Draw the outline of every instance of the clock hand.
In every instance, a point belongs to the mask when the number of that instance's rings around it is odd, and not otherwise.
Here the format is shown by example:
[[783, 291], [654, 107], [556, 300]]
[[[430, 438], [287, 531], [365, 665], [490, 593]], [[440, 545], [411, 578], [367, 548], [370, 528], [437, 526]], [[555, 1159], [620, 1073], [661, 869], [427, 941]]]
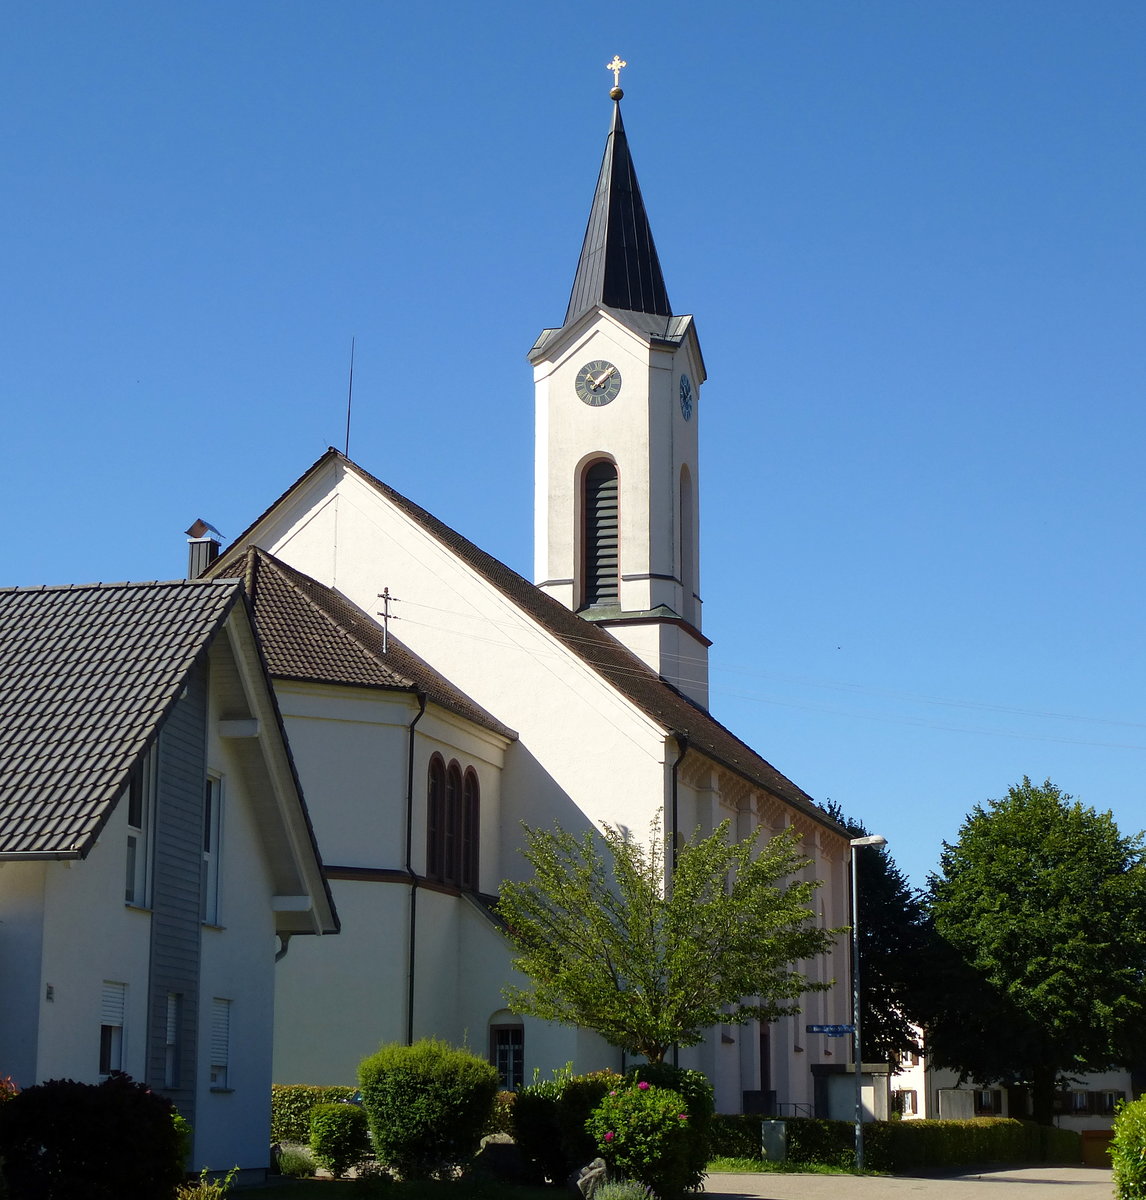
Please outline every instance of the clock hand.
[[595, 390], [603, 386], [606, 381], [616, 372], [616, 366], [611, 366], [599, 376], [591, 381], [591, 387]]

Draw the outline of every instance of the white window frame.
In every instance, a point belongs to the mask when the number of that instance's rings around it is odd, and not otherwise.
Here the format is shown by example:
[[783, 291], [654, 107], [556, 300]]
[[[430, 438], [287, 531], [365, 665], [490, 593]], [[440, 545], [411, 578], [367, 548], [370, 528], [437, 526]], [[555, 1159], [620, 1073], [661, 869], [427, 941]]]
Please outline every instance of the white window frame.
[[128, 985], [122, 982], [103, 980], [101, 990], [100, 1033], [98, 1067], [101, 1078], [107, 1078], [113, 1071], [123, 1071], [125, 1048], [125, 1023]]
[[222, 776], [208, 774], [205, 789], [202, 846], [201, 890], [201, 922], [208, 925], [218, 925], [220, 904], [220, 870], [223, 827], [224, 790]]
[[122, 801], [126, 806], [127, 828], [125, 866], [125, 903], [135, 907], [150, 907], [151, 896], [155, 801], [157, 786], [157, 755], [153, 746], [133, 772]]

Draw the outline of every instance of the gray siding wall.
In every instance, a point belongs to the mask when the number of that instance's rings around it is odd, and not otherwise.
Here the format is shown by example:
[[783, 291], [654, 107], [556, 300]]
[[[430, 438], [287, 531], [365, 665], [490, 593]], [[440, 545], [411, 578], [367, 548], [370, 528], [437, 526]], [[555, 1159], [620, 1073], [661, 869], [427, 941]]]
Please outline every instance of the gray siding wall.
[[[208, 669], [205, 664], [194, 674], [185, 693], [161, 730], [158, 748], [158, 789], [155, 826], [148, 1048], [148, 1085], [171, 1099], [188, 1122], [195, 1123], [194, 1112], [199, 1014], [198, 1010], [201, 934], [201, 877], [206, 768]], [[177, 1087], [165, 1087], [168, 999], [171, 994], [181, 997], [178, 1039]]]

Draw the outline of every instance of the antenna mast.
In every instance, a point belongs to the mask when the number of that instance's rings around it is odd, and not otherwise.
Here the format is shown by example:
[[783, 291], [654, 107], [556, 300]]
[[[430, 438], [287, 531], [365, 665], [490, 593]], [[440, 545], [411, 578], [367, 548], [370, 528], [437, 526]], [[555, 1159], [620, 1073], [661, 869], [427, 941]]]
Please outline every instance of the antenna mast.
[[345, 445], [344, 454], [348, 458], [349, 452], [353, 382], [355, 347], [355, 339], [352, 335], [349, 375], [349, 381], [347, 403], [346, 422]]

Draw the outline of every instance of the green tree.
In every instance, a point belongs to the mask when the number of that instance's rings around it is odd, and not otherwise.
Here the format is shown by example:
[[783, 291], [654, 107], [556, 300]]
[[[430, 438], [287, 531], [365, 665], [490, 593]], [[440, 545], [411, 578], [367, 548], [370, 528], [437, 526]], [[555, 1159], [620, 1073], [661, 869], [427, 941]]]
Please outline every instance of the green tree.
[[929, 981], [927, 1032], [930, 1060], [976, 1081], [1029, 1085], [1036, 1122], [1051, 1124], [1057, 1078], [1140, 1060], [1146, 1045], [1146, 864], [1143, 835], [1122, 836], [1111, 815], [1082, 805], [1048, 781], [1037, 787], [1026, 777], [1003, 798], [972, 809], [955, 844], [944, 844], [939, 873], [930, 878], [929, 905], [937, 940]]
[[798, 833], [787, 831], [758, 846], [759, 831], [739, 843], [729, 843], [727, 821], [706, 838], [698, 835], [678, 846], [675, 866], [665, 880], [665, 844], [656, 825], [645, 845], [612, 826], [577, 837], [559, 828], [548, 831], [527, 828], [523, 854], [535, 871], [531, 881], [503, 883], [498, 907], [517, 955], [513, 965], [530, 979], [528, 988], [506, 988], [505, 996], [512, 1011], [595, 1030], [611, 1044], [660, 1063], [669, 1047], [700, 1044], [706, 1029], [721, 1022], [737, 1024], [799, 1012], [799, 996], [831, 985], [808, 980], [793, 964], [827, 952], [840, 931], [817, 928], [811, 903], [818, 881], [798, 878], [810, 862], [797, 852]]
[[[864, 1061], [896, 1061], [921, 1050], [918, 1034], [917, 982], [927, 938], [927, 923], [921, 894], [911, 887], [886, 846], [858, 848], [859, 945], [861, 960], [861, 1023]], [[862, 823], [846, 816], [839, 805], [829, 800], [824, 809], [855, 838], [869, 836], [870, 832]]]

